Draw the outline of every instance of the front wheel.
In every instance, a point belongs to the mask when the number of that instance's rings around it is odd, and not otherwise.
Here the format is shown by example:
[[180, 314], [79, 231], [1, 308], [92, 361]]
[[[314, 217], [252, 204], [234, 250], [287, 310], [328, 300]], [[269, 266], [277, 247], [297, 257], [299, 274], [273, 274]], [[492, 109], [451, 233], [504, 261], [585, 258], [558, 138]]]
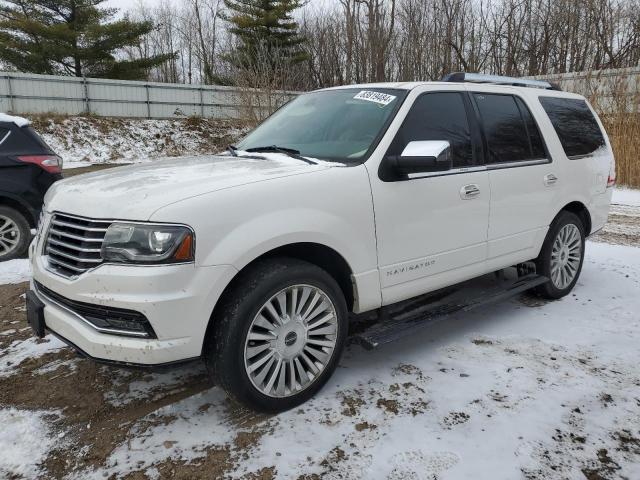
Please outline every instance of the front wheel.
[[583, 224], [577, 215], [567, 211], [563, 211], [556, 218], [550, 228], [539, 256], [536, 260], [537, 273], [548, 277], [550, 281], [537, 288], [537, 293], [546, 298], [553, 299], [561, 298], [571, 292], [578, 280], [583, 264], [585, 248], [585, 233]]
[[216, 313], [212, 331], [208, 338], [205, 353], [208, 368], [220, 385], [236, 400], [253, 409], [266, 412], [278, 412], [292, 408], [308, 400], [324, 385], [335, 369], [346, 340], [347, 332], [347, 311], [345, 299], [337, 283], [327, 272], [307, 262], [286, 258], [276, 258], [262, 261], [242, 272]]

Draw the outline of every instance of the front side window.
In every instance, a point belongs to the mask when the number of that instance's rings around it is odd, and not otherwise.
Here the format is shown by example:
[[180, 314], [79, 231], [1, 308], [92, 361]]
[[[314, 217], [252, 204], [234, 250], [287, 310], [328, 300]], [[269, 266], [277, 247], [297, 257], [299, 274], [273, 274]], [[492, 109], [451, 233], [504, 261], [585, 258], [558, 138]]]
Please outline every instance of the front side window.
[[584, 100], [552, 97], [539, 97], [541, 104], [548, 116], [558, 136], [565, 153], [569, 158], [589, 155], [606, 144], [601, 130], [590, 108]]
[[540, 134], [534, 120], [524, 102], [511, 95], [497, 94], [475, 93], [474, 97], [481, 117], [486, 139], [488, 156], [487, 160], [489, 164], [503, 163], [541, 159], [545, 157], [544, 148]]
[[389, 150], [387, 155], [400, 155], [408, 144], [413, 141], [444, 140], [450, 143], [453, 168], [460, 168], [474, 165], [472, 142], [470, 128], [462, 94], [457, 92], [436, 92], [423, 94], [414, 103], [397, 134]]
[[240, 150], [247, 150], [273, 146], [297, 150], [302, 155], [307, 157], [351, 163], [360, 163], [386, 129], [407, 94], [406, 90], [386, 89], [338, 89], [305, 94], [298, 97], [279, 110], [253, 131], [236, 146]]

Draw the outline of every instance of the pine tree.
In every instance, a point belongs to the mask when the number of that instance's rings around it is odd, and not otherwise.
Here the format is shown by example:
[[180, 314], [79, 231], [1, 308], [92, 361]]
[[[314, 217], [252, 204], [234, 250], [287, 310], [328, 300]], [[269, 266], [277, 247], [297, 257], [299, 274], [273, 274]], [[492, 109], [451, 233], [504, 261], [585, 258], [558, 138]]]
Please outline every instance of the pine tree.
[[112, 20], [118, 9], [99, 7], [106, 0], [5, 0], [0, 6], [0, 60], [21, 72], [124, 79], [145, 79], [149, 69], [169, 59], [173, 55], [165, 55], [148, 58], [127, 60], [117, 57], [123, 48], [139, 44], [139, 38], [154, 29], [150, 22], [135, 22], [126, 17], [118, 20]]
[[298, 25], [292, 17], [292, 12], [305, 4], [304, 0], [225, 0], [225, 4], [230, 12], [225, 17], [231, 24], [230, 31], [239, 38], [240, 44], [227, 59], [237, 67], [250, 68], [260, 62], [268, 61], [275, 65], [289, 65], [306, 61], [309, 57], [302, 47], [305, 39], [298, 34]]

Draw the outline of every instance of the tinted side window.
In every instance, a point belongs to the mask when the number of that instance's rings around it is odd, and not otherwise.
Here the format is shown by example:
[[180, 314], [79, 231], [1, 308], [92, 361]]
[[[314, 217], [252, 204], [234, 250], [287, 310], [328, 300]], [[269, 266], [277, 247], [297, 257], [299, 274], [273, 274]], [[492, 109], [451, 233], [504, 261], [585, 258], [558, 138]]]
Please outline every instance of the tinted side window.
[[0, 152], [4, 151], [2, 145], [6, 139], [6, 137], [10, 130], [0, 127]]
[[32, 127], [28, 126], [26, 127], [22, 127], [21, 131], [24, 135], [26, 137], [31, 140], [31, 141], [41, 149], [53, 153], [53, 151], [51, 148], [44, 140], [41, 136], [37, 134], [35, 130]]
[[548, 115], [565, 152], [568, 157], [573, 157], [591, 154], [599, 148], [605, 145], [605, 140], [597, 122], [588, 106], [584, 100], [550, 97], [540, 97], [541, 104]]
[[488, 163], [497, 163], [529, 160], [542, 157], [533, 155], [530, 138], [522, 115], [514, 97], [510, 95], [475, 93], [474, 95], [481, 117], [487, 142], [488, 152]]
[[530, 111], [523, 101], [520, 98], [516, 97], [516, 102], [520, 110], [520, 112], [525, 122], [525, 124], [528, 134], [533, 159], [542, 159], [547, 157], [546, 152], [540, 131]]
[[390, 155], [400, 155], [409, 142], [415, 141], [438, 140], [445, 140], [450, 142], [454, 169], [474, 165], [473, 153], [470, 129], [462, 94], [455, 92], [440, 92], [424, 94], [415, 101], [402, 126], [399, 130], [389, 150]]

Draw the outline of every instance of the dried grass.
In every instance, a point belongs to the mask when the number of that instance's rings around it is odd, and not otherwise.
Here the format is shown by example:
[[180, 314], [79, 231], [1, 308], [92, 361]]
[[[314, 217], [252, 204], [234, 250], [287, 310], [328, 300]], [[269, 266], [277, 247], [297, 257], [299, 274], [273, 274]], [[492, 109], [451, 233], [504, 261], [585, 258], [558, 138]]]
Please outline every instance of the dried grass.
[[[591, 103], [598, 112], [608, 134], [614, 153], [616, 161], [617, 184], [629, 187], [640, 188], [640, 92], [638, 88], [639, 82], [625, 75], [616, 76], [606, 79], [595, 76], [586, 80], [590, 90], [587, 96]], [[602, 92], [612, 92], [606, 95]]]
[[640, 113], [615, 113], [601, 116], [610, 139], [616, 160], [617, 182], [619, 185], [640, 188]]

